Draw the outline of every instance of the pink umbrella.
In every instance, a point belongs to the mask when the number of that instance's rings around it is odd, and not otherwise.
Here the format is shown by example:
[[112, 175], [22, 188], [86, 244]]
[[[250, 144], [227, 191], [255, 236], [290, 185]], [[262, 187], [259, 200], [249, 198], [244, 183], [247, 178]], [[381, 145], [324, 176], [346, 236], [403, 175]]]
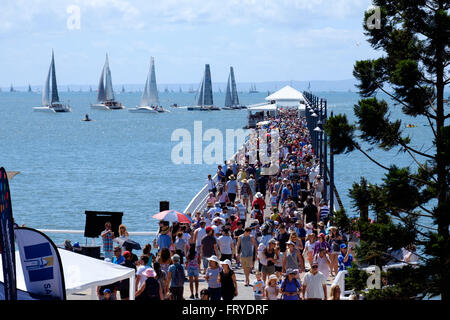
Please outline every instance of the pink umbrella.
[[160, 212], [152, 216], [152, 218], [165, 221], [171, 222], [188, 223], [192, 223], [192, 219], [190, 217], [183, 213], [173, 210], [167, 210]]

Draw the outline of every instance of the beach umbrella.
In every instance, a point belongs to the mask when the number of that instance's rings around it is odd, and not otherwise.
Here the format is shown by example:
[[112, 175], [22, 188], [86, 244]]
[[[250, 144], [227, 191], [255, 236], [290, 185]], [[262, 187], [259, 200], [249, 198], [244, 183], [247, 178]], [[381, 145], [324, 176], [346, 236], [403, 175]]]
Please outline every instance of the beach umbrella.
[[173, 210], [167, 210], [160, 212], [152, 216], [152, 218], [164, 221], [172, 222], [187, 223], [192, 223], [192, 219], [190, 217], [183, 213]]
[[128, 239], [123, 242], [122, 247], [123, 247], [127, 250], [130, 251], [130, 249], [135, 250], [141, 250], [141, 248], [140, 244], [132, 240]]

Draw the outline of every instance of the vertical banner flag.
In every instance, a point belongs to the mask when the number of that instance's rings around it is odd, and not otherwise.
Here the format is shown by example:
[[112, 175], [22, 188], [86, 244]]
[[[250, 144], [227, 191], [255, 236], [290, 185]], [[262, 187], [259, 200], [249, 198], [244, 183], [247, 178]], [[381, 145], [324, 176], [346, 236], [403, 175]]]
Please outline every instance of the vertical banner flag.
[[60, 256], [57, 248], [50, 238], [41, 232], [34, 229], [23, 227], [17, 227], [15, 230], [15, 237], [19, 250], [26, 288], [29, 293], [42, 295], [63, 300], [66, 300], [66, 292], [62, 265]]
[[3, 276], [4, 282], [5, 300], [17, 300], [16, 276], [15, 259], [15, 250], [14, 233], [11, 200], [7, 174], [3, 166], [0, 170], [0, 250], [2, 258]]

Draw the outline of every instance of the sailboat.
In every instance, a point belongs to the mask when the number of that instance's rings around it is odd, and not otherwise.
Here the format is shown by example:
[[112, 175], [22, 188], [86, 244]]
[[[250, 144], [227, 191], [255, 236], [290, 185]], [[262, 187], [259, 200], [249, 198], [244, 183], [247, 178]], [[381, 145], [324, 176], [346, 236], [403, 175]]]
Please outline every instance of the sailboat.
[[[56, 76], [54, 56], [54, 52], [52, 50], [52, 58], [49, 70], [44, 86], [42, 94], [42, 107], [33, 107], [34, 111], [57, 112], [72, 112], [70, 105], [65, 105], [60, 102], [59, 97], [57, 85]], [[51, 91], [49, 90], [51, 86]], [[49, 96], [51, 92], [51, 97]]]
[[32, 92], [32, 89], [30, 84], [28, 87], [28, 92]]
[[190, 86], [188, 93], [196, 93], [196, 91], [192, 88], [194, 87]]
[[126, 92], [123, 84], [121, 91], [121, 93], [125, 93]]
[[140, 105], [135, 108], [129, 109], [130, 112], [141, 113], [151, 113], [164, 112], [168, 112], [168, 111], [159, 106], [159, 100], [157, 87], [156, 80], [155, 66], [153, 57], [151, 57], [150, 67], [145, 86], [141, 99]]
[[191, 111], [198, 110], [203, 111], [218, 110], [222, 110], [218, 107], [214, 106], [213, 100], [212, 85], [211, 80], [210, 65], [206, 64], [203, 78], [200, 85], [197, 96], [197, 105], [186, 108]]
[[252, 84], [250, 88], [249, 93], [259, 93], [259, 91], [257, 91], [256, 86], [255, 84]]
[[245, 106], [241, 106], [239, 102], [238, 94], [236, 86], [236, 84], [233, 67], [230, 67], [230, 71], [228, 79], [226, 92], [225, 99], [225, 105], [224, 109], [229, 110], [246, 108]]
[[10, 88], [10, 92], [15, 92], [15, 90], [12, 84], [11, 84]]
[[110, 110], [125, 109], [125, 107], [119, 102], [115, 100], [113, 88], [112, 83], [111, 70], [110, 72], [108, 56], [106, 53], [106, 58], [104, 67], [103, 67], [99, 82], [98, 91], [97, 104], [91, 104], [91, 108], [95, 109], [104, 110]]

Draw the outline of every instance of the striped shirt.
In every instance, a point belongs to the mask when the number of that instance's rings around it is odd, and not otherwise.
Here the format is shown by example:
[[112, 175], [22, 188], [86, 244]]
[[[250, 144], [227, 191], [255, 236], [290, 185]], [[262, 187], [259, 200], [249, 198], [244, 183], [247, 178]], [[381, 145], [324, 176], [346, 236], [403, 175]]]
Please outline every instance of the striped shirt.
[[[103, 243], [103, 248], [104, 252], [113, 252], [113, 240], [112, 233], [104, 234], [109, 230], [106, 230], [102, 232]], [[104, 235], [106, 236], [103, 237], [103, 235]]]
[[326, 218], [328, 217], [329, 213], [329, 209], [327, 205], [325, 205], [320, 208], [320, 220], [322, 220], [322, 221]]

